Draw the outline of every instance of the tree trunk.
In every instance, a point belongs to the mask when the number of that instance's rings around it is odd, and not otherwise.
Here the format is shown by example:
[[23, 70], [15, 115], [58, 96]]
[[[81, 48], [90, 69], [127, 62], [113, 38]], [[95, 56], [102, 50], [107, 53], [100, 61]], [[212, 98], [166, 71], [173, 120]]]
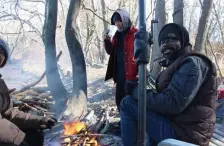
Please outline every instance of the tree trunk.
[[[68, 93], [65, 88], [60, 78], [60, 77], [57, 65], [56, 52], [55, 37], [57, 21], [57, 6], [58, 2], [54, 0], [48, 0], [46, 1], [45, 14], [45, 21], [43, 31], [43, 40], [45, 47], [45, 52], [46, 70], [46, 74], [47, 82], [49, 89], [51, 93], [55, 99], [62, 99], [66, 98], [68, 95]], [[57, 103], [58, 100], [56, 100]]]
[[159, 45], [158, 40], [159, 33], [162, 27], [165, 25], [166, 21], [165, 4], [165, 0], [157, 0], [156, 4], [155, 17], [155, 18], [159, 20], [159, 23], [154, 25], [153, 36], [153, 42], [154, 42], [152, 51], [151, 60], [151, 70], [152, 68], [151, 74], [154, 79], [156, 79], [161, 70], [161, 66], [159, 65], [158, 61], [153, 62], [155, 61], [154, 60], [162, 56]]
[[[104, 20], [106, 20], [106, 16], [105, 18], [106, 14], [105, 5], [105, 1], [103, 0], [101, 0], [101, 7], [102, 13], [101, 11], [103, 19]], [[102, 49], [101, 54], [101, 62], [103, 65], [105, 58], [106, 54], [105, 49], [102, 41], [101, 46], [102, 46], [101, 49]], [[101, 21], [103, 22], [104, 31], [108, 29], [108, 25], [105, 21]]]
[[96, 32], [96, 40], [95, 38], [96, 44], [98, 51], [99, 56], [98, 56], [100, 64], [101, 63], [103, 63], [103, 59], [101, 53], [102, 55], [101, 42], [99, 37]]
[[[68, 12], [66, 24], [65, 33], [67, 43], [69, 50], [70, 55], [72, 63], [73, 73], [73, 91], [74, 93], [78, 93], [81, 91], [83, 91], [87, 96], [87, 84], [86, 69], [83, 51], [82, 50], [81, 45], [77, 37], [77, 29], [76, 31], [73, 27], [73, 25], [75, 26], [76, 19], [78, 15], [80, 8], [81, 4], [81, 0], [71, 0]], [[75, 22], [74, 23], [74, 24], [71, 23]]]
[[195, 14], [195, 10], [196, 10], [194, 6], [196, 5], [196, 1], [194, 1], [193, 4], [193, 6], [190, 11], [190, 15], [189, 19], [191, 20], [189, 20], [188, 31], [190, 35], [192, 31], [193, 33], [192, 29], [192, 25], [193, 19], [195, 17], [193, 17]]
[[[213, 8], [215, 17], [218, 24], [218, 25], [220, 32], [223, 44], [224, 44], [224, 33], [222, 27], [222, 23], [220, 19], [220, 16], [219, 16], [216, 8], [214, 4], [213, 3]], [[219, 8], [220, 8], [220, 7], [219, 6]]]
[[184, 16], [183, 12], [184, 4], [184, 0], [174, 0], [174, 5], [173, 20], [174, 24], [175, 23], [183, 26], [184, 24], [184, 18], [183, 20]]
[[198, 32], [196, 38], [194, 50], [197, 52], [201, 52], [203, 49], [206, 41], [206, 37], [208, 32], [208, 21], [211, 13], [211, 9], [213, 1], [214, 0], [204, 0], [203, 2], [202, 11], [200, 19], [198, 28]]
[[80, 8], [81, 4], [81, 0], [71, 0], [70, 3], [67, 16], [66, 26], [65, 31], [65, 35], [70, 56], [72, 62], [73, 82], [73, 93], [72, 97], [69, 98], [67, 103], [67, 107], [65, 111], [65, 115], [68, 115], [74, 118], [78, 117], [87, 111], [87, 83], [86, 68], [84, 56], [81, 45], [78, 39], [78, 35], [77, 34], [79, 33], [77, 29], [75, 29], [77, 24], [76, 25], [77, 20], [76, 20], [79, 13]]

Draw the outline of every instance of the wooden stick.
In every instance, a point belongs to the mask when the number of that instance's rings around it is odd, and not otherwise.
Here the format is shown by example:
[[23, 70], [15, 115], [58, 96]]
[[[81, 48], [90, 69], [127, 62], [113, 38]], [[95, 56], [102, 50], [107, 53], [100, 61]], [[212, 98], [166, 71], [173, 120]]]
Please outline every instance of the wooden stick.
[[94, 110], [92, 110], [80, 121], [85, 122], [86, 122], [90, 120], [94, 115]]
[[35, 105], [34, 106], [35, 108], [44, 112], [48, 112], [48, 110], [39, 106]]
[[53, 105], [53, 103], [49, 102], [43, 102], [35, 101], [31, 100], [23, 99], [20, 101], [27, 103], [39, 105], [46, 105], [44, 106], [49, 105]]
[[84, 137], [94, 136], [99, 137], [111, 136], [113, 135], [105, 134], [74, 134], [76, 135], [65, 136], [61, 136], [60, 139], [71, 138]]
[[42, 112], [37, 109], [31, 106], [26, 103], [21, 103], [32, 110], [40, 112]]
[[103, 110], [100, 115], [100, 117], [101, 117], [97, 123], [97, 125], [95, 127], [95, 131], [98, 132], [99, 132], [100, 129], [105, 122], [106, 117], [105, 116], [105, 112], [104, 114], [105, 110]]
[[107, 109], [106, 114], [106, 123], [103, 129], [102, 129], [100, 133], [103, 134], [107, 132], [110, 126], [110, 123], [109, 119], [110, 121], [109, 112]]

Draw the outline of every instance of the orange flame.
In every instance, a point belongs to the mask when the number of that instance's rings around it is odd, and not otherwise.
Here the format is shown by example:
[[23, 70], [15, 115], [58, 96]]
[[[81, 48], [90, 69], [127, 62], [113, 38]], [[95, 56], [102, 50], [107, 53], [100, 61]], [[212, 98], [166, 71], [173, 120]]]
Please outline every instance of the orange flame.
[[74, 122], [70, 122], [64, 123], [64, 135], [68, 136], [76, 134], [83, 129], [86, 128], [86, 124], [82, 122], [76, 121]]

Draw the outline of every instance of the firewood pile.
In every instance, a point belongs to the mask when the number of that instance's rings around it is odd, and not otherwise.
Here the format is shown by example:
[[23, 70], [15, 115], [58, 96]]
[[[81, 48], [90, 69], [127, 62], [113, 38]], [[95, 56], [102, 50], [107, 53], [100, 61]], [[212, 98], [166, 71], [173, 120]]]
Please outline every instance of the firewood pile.
[[[98, 108], [94, 108], [95, 104], [89, 106], [88, 111], [86, 115], [81, 115], [80, 118], [72, 121], [71, 118], [67, 119], [59, 116], [58, 120], [58, 124], [52, 129], [57, 129], [53, 132], [50, 130], [46, 130], [47, 135], [45, 138], [45, 146], [56, 146], [55, 141], [58, 145], [67, 146], [89, 146], [112, 145], [117, 146], [121, 144], [120, 138], [114, 135], [112, 130], [113, 128], [114, 122], [119, 121], [115, 117], [115, 113], [117, 113], [114, 108], [109, 105], [105, 106], [107, 104], [103, 103], [100, 107], [99, 105]], [[34, 87], [36, 88], [31, 88], [22, 92], [12, 92], [12, 98], [14, 105], [14, 107], [26, 112], [43, 116], [55, 116], [55, 113], [49, 112], [50, 106], [54, 104], [54, 101], [49, 91], [45, 88], [40, 88]]]
[[41, 89], [35, 89], [37, 90], [32, 89], [31, 90], [27, 90], [23, 92], [17, 93], [12, 93], [12, 99], [14, 107], [19, 109], [25, 112], [30, 112], [38, 115], [45, 116], [54, 116], [54, 113], [50, 112], [49, 111], [50, 106], [54, 104], [54, 102], [50, 93], [51, 92], [40, 91], [42, 92], [38, 91]]

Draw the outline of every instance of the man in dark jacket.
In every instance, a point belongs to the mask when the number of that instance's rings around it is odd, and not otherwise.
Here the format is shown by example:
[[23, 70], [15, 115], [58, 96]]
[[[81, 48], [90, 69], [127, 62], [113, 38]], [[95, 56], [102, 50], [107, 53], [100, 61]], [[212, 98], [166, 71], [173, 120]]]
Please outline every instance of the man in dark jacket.
[[[45, 129], [50, 128], [54, 125], [56, 121], [53, 119], [49, 117], [44, 117], [33, 115], [20, 111], [17, 109], [13, 108], [12, 102], [10, 98], [10, 94], [11, 90], [8, 89], [4, 81], [0, 75], [0, 145], [3, 146], [42, 146], [43, 144], [43, 133], [41, 130]], [[8, 48], [5, 42], [1, 39], [0, 40], [0, 68], [4, 67], [7, 61], [8, 57]]]
[[[157, 92], [150, 91], [152, 90], [147, 91], [147, 122], [146, 120], [147, 127], [148, 145], [154, 145], [167, 138], [172, 138], [200, 145], [201, 146], [209, 146], [209, 141], [213, 133], [216, 117], [215, 113], [217, 104], [216, 101], [216, 70], [213, 64], [206, 56], [192, 52], [191, 46], [189, 42], [189, 35], [186, 29], [178, 24], [171, 23], [164, 26], [161, 30], [159, 36], [159, 43], [164, 59], [159, 64], [167, 68], [157, 77], [156, 86]], [[130, 92], [131, 96], [125, 97], [122, 101], [120, 106], [122, 139], [125, 146], [136, 146], [137, 138], [138, 109], [137, 104], [138, 100], [137, 93], [137, 83], [129, 82], [130, 85], [126, 87]], [[128, 88], [134, 86], [134, 88]]]
[[131, 23], [128, 12], [124, 11], [126, 10], [117, 9], [115, 13], [114, 12], [111, 18], [111, 24], [116, 26], [117, 30], [115, 34], [112, 39], [108, 36], [106, 36], [105, 40], [104, 40], [106, 52], [110, 55], [105, 81], [110, 79], [113, 78], [113, 79], [116, 84], [116, 97], [115, 95], [116, 103], [116, 104], [119, 110], [120, 101], [124, 98], [125, 94], [124, 88], [126, 79], [127, 80], [133, 80], [137, 79], [138, 68], [135, 62], [134, 56], [133, 51], [134, 53], [134, 35], [137, 30]]

